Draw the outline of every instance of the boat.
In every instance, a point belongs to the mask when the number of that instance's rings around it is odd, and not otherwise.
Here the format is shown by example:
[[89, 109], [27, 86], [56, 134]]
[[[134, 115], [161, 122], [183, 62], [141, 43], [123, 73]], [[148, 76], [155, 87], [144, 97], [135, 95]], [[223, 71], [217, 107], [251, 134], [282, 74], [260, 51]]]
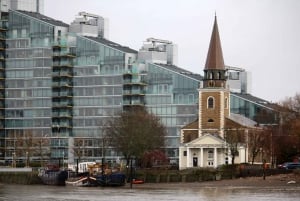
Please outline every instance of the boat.
[[77, 177], [72, 178], [71, 176], [66, 182], [67, 185], [78, 186], [103, 186], [101, 187], [108, 186], [124, 186], [126, 182], [126, 176], [117, 169], [112, 169], [107, 167], [107, 165], [103, 165], [99, 163], [91, 162], [83, 162], [78, 164], [78, 170]]
[[132, 182], [132, 184], [144, 184], [144, 180], [138, 179], [133, 179]]
[[39, 169], [39, 173], [38, 175], [41, 180], [42, 180], [43, 184], [50, 185], [65, 185], [65, 182], [68, 177], [68, 172], [64, 170], [61, 170], [58, 166], [54, 165], [48, 165], [44, 168]]
[[105, 187], [106, 186], [124, 186], [126, 182], [126, 178], [125, 174], [119, 172], [115, 172], [110, 174], [105, 174], [96, 176], [96, 180], [99, 186]]

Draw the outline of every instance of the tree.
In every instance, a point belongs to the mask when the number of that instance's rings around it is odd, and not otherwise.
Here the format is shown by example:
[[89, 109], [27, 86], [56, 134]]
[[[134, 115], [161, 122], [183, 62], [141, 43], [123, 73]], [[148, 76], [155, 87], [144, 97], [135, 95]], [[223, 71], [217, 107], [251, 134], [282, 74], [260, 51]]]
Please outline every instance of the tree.
[[[285, 111], [281, 113], [281, 123], [279, 127], [279, 129], [278, 136], [282, 136], [283, 137], [276, 137], [281, 139], [280, 141], [282, 146], [278, 147], [278, 151], [280, 162], [289, 161], [293, 160], [294, 157], [299, 157], [300, 155], [300, 100], [300, 93], [296, 93], [296, 96], [287, 98], [280, 103], [280, 106], [283, 107], [283, 111]], [[281, 143], [285, 143], [284, 145]]]
[[230, 154], [232, 160], [231, 163], [234, 164], [235, 162], [235, 157], [238, 156], [239, 152], [238, 151], [239, 145], [244, 142], [244, 129], [241, 129], [237, 128], [235, 129], [230, 129], [226, 130], [225, 135], [225, 139], [228, 145]]
[[76, 156], [79, 162], [80, 160], [81, 162], [81, 159], [83, 155], [85, 147], [84, 144], [84, 139], [78, 138], [79, 139], [74, 139], [74, 146], [72, 150], [75, 157]]
[[50, 155], [50, 151], [49, 148], [50, 140], [46, 137], [48, 136], [43, 137], [45, 136], [35, 139], [35, 144], [33, 145], [37, 147], [37, 149], [35, 148], [34, 147], [35, 153], [40, 159], [40, 164], [42, 168], [44, 165], [44, 159], [49, 159]]
[[251, 163], [253, 164], [255, 160], [256, 157], [261, 153], [263, 158], [263, 153], [265, 153], [265, 157], [271, 155], [271, 146], [270, 148], [271, 132], [272, 132], [268, 127], [264, 128], [252, 130], [248, 133], [248, 142], [249, 150], [251, 158]]
[[150, 168], [154, 166], [155, 165], [164, 165], [169, 164], [169, 160], [165, 153], [160, 150], [152, 150], [154, 151], [146, 152], [144, 155], [142, 159], [142, 167]]
[[263, 143], [262, 137], [263, 137], [261, 133], [257, 131], [253, 131], [248, 133], [249, 136], [248, 145], [248, 146], [251, 158], [251, 163], [253, 164], [260, 151], [260, 149], [262, 146], [262, 141]]
[[153, 114], [147, 112], [146, 108], [138, 108], [134, 107], [127, 111], [122, 112], [119, 117], [111, 118], [108, 122], [107, 128], [105, 131], [107, 136], [109, 136], [110, 144], [112, 146], [122, 153], [128, 165], [130, 160], [134, 157], [139, 161], [145, 153], [152, 150], [159, 149], [164, 146], [165, 129], [158, 117]]

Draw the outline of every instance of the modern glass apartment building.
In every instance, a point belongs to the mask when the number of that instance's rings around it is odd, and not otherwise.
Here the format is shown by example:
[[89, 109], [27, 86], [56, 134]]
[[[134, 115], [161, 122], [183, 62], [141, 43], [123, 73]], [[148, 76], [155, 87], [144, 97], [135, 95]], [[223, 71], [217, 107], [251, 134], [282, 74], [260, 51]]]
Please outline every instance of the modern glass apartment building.
[[155, 64], [149, 63], [147, 66], [144, 77], [147, 84], [147, 88], [145, 98], [145, 104], [149, 111], [157, 115], [165, 126], [167, 130], [166, 143], [166, 152], [171, 161], [172, 162], [176, 163], [178, 159], [178, 149], [180, 142], [180, 130], [184, 125], [197, 119], [198, 115], [198, 92], [200, 81], [203, 77], [198, 74], [194, 74], [181, 68], [172, 65], [164, 64]]
[[[55, 63], [56, 54], [53, 48], [55, 43], [60, 38], [59, 34], [66, 32], [68, 25], [62, 22], [53, 20], [37, 13], [22, 11], [9, 11], [8, 24], [8, 28], [6, 32], [4, 56], [5, 60], [4, 64], [5, 74], [5, 127], [4, 131], [5, 137], [5, 158], [13, 158], [24, 159], [29, 156], [40, 158], [42, 153], [49, 156], [49, 145], [55, 142], [48, 139], [53, 137], [52, 127], [53, 123], [52, 114], [55, 114], [56, 101], [55, 96], [56, 90], [53, 86], [57, 80], [55, 78], [57, 70], [53, 66]], [[36, 147], [40, 147], [40, 151], [36, 151]], [[2, 19], [3, 22], [7, 19]], [[40, 146], [47, 144], [47, 146]], [[56, 155], [56, 153], [50, 153]]]
[[[74, 103], [73, 110], [73, 133], [75, 146], [81, 146], [85, 148], [74, 156], [75, 158], [80, 156], [86, 160], [98, 160], [102, 157], [103, 145], [103, 131], [108, 119], [118, 115], [123, 109], [123, 80], [124, 72], [129, 72], [133, 61], [135, 61], [137, 52], [131, 49], [101, 38], [78, 36], [76, 39], [76, 61], [74, 66], [73, 87], [73, 99]], [[106, 159], [115, 160], [120, 156], [113, 148], [105, 147]]]
[[[198, 91], [203, 77], [173, 65], [138, 61], [138, 52], [103, 38], [87, 36], [69, 32], [69, 25], [62, 22], [34, 12], [12, 10], [8, 12], [1, 12], [0, 31], [0, 161], [8, 163], [27, 160], [36, 161], [45, 161], [52, 160], [73, 163], [77, 159], [84, 161], [99, 160], [103, 157], [113, 162], [119, 160], [122, 156], [112, 147], [105, 147], [103, 143], [103, 133], [107, 120], [118, 115], [122, 111], [129, 107], [136, 105], [144, 105], [151, 112], [158, 116], [167, 129], [166, 144], [166, 152], [171, 161], [177, 164], [180, 139], [180, 129], [184, 126], [198, 118]], [[241, 101], [250, 101], [247, 98], [233, 94], [231, 104], [234, 113], [247, 114], [243, 113]], [[252, 101], [258, 108], [264, 106]]]

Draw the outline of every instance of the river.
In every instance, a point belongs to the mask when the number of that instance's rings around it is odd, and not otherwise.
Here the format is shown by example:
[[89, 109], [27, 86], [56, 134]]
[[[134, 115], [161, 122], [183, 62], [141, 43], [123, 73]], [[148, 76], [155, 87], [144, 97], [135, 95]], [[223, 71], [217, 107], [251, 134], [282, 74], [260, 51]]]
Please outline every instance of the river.
[[162, 188], [140, 187], [131, 189], [128, 187], [106, 188], [96, 187], [74, 187], [68, 186], [64, 187], [39, 185], [0, 185], [0, 201], [97, 201], [101, 200], [110, 201], [132, 201], [136, 200], [143, 201], [157, 201], [155, 200], [164, 201], [225, 201], [229, 200], [234, 201], [262, 201], [266, 200], [279, 201], [300, 201], [300, 187], [288, 188], [283, 188], [275, 187], [267, 188], [245, 187], [212, 187], [190, 188], [187, 186], [180, 186], [177, 188]]

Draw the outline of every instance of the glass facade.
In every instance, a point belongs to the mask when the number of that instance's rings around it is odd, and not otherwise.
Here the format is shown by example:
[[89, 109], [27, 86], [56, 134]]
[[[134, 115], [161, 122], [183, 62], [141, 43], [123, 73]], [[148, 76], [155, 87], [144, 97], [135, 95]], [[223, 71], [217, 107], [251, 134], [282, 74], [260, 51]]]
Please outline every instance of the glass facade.
[[166, 144], [166, 151], [167, 155], [173, 162], [178, 163], [178, 150], [180, 142], [180, 129], [184, 126], [198, 118], [198, 92], [200, 81], [179, 72], [178, 69], [172, 69], [172, 66], [168, 67], [155, 64], [149, 64], [144, 78], [147, 84], [145, 100], [146, 107], [154, 114], [158, 116], [167, 129]]
[[5, 157], [5, 151], [6, 147], [5, 138], [5, 53], [6, 44], [5, 41], [6, 37], [8, 28], [8, 13], [0, 13], [0, 160], [3, 160]]
[[[230, 112], [233, 113], [239, 114], [248, 118], [261, 124], [278, 124], [279, 122], [279, 113], [270, 106], [267, 102], [260, 99], [258, 99], [250, 100], [254, 98], [255, 97], [248, 95], [242, 95], [231, 93], [230, 100]], [[244, 96], [248, 96], [248, 98], [246, 97], [241, 97]]]
[[[52, 90], [51, 86], [52, 81], [51, 77], [52, 73], [52, 50], [51, 45], [53, 41], [54, 27], [37, 19], [31, 18], [18, 12], [10, 11], [8, 21], [9, 27], [6, 38], [5, 63], [5, 113], [6, 157], [12, 157], [13, 155], [19, 158], [25, 157], [24, 144], [25, 140], [28, 146], [34, 143], [34, 139], [44, 136], [51, 136], [51, 130], [52, 122], [51, 118], [52, 110]], [[27, 148], [26, 152], [30, 151], [33, 158], [37, 154]]]
[[[86, 146], [84, 153], [81, 156], [88, 160], [99, 160], [102, 155], [102, 131], [106, 124], [107, 120], [116, 115], [122, 111], [123, 91], [123, 74], [126, 68], [126, 53], [114, 48], [112, 48], [96, 40], [96, 38], [78, 37], [77, 36], [76, 53], [77, 56], [74, 68], [73, 90], [74, 96], [73, 119], [73, 135], [75, 140], [81, 140]], [[116, 152], [112, 149], [108, 149], [105, 154], [107, 159], [112, 159], [118, 156]]]

